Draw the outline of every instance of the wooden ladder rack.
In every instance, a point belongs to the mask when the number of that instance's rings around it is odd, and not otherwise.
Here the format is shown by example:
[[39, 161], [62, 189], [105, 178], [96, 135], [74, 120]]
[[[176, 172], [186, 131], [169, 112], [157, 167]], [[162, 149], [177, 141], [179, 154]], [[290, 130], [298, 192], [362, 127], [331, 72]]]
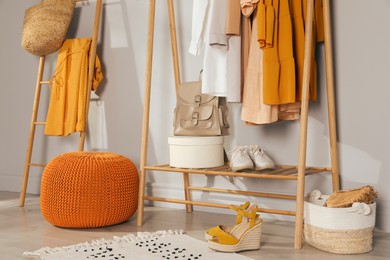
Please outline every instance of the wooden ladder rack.
[[[37, 77], [35, 95], [34, 99], [32, 117], [31, 119], [29, 136], [25, 160], [23, 177], [19, 201], [19, 206], [22, 207], [24, 206], [27, 189], [28, 179], [29, 175], [30, 167], [45, 167], [47, 164], [39, 163], [32, 163], [31, 161], [33, 149], [35, 134], [36, 126], [40, 125], [43, 126], [47, 123], [37, 121], [37, 118], [40, 100], [41, 88], [42, 85], [47, 85], [48, 87], [51, 81], [43, 81], [42, 79], [44, 70], [45, 60], [46, 56], [41, 56], [39, 60], [38, 73]], [[92, 39], [89, 56], [89, 63], [88, 78], [87, 93], [90, 93], [92, 88], [93, 78], [97, 44], [102, 5], [102, 0], [96, 0], [96, 6]], [[83, 151], [85, 142], [85, 131], [80, 132], [80, 138], [79, 140], [78, 151]], [[86, 111], [85, 117], [87, 123], [90, 98], [90, 94], [86, 94]], [[75, 0], [78, 2], [87, 1], [85, 0]]]
[[[295, 216], [295, 248], [299, 250], [302, 246], [303, 226], [303, 217], [305, 186], [305, 177], [329, 171], [332, 175], [333, 192], [339, 190], [339, 180], [336, 129], [333, 74], [332, 45], [330, 26], [330, 19], [329, 0], [323, 0], [325, 48], [325, 58], [328, 110], [328, 119], [330, 138], [331, 167], [306, 167], [306, 159], [308, 114], [310, 69], [313, 30], [314, 8], [314, 0], [308, 0], [307, 7], [307, 16], [305, 28], [305, 43], [303, 77], [303, 88], [301, 106], [299, 150], [298, 166], [292, 166], [280, 165], [277, 170], [253, 174], [249, 172], [232, 172], [228, 165], [212, 169], [182, 169], [170, 167], [169, 165], [147, 166], [147, 155], [151, 84], [154, 31], [155, 10], [156, 0], [150, 0], [149, 5], [148, 30], [148, 36], [144, 93], [144, 101], [141, 155], [140, 168], [140, 182], [139, 201], [137, 217], [137, 226], [143, 225], [144, 200], [186, 204], [187, 212], [192, 212], [194, 205], [221, 208], [229, 208], [227, 205], [196, 201], [191, 200], [191, 190], [208, 191], [285, 199], [296, 200], [296, 211], [289, 211], [270, 209], [259, 209], [260, 212]], [[189, 174], [198, 174], [262, 179], [293, 180], [297, 182], [297, 190], [296, 195], [292, 195], [256, 192], [191, 186], [189, 180]], [[183, 174], [184, 192], [185, 200], [145, 196], [145, 180], [148, 169], [159, 172], [179, 172]], [[180, 82], [177, 42], [173, 0], [167, 0], [169, 18], [176, 91]]]

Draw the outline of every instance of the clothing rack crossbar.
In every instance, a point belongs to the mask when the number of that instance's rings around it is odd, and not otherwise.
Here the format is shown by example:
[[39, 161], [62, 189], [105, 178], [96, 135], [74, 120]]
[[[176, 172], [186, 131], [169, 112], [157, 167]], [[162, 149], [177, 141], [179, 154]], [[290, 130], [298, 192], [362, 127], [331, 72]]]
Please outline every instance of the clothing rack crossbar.
[[[244, 177], [248, 178], [267, 179], [293, 180], [297, 180], [297, 176], [291, 174], [297, 174], [297, 171], [292, 172], [288, 172], [285, 174], [281, 173], [273, 174], [273, 172], [264, 172], [266, 173], [258, 172], [236, 172], [219, 170], [205, 169], [197, 169], [177, 168], [166, 165], [162, 166], [145, 166], [145, 170], [152, 170], [160, 172], [175, 172], [191, 174], [213, 175], [220, 176]], [[312, 175], [318, 173], [331, 171], [327, 168], [316, 168], [315, 172], [309, 172], [305, 175]], [[286, 169], [279, 169], [285, 171], [292, 170], [288, 168]], [[313, 171], [310, 168], [306, 170]]]
[[238, 194], [243, 195], [254, 196], [263, 197], [274, 198], [285, 199], [296, 200], [296, 196], [295, 195], [291, 195], [274, 193], [269, 193], [250, 191], [235, 190], [229, 189], [222, 189], [211, 187], [202, 187], [190, 186], [187, 188], [191, 190], [204, 191], [212, 192], [227, 193]]
[[[149, 196], [145, 196], [144, 199], [146, 200], [164, 202], [192, 205], [209, 207], [220, 208], [224, 208], [228, 209], [229, 205], [224, 204], [212, 203], [196, 201], [190, 200], [192, 201], [186, 200], [174, 199], [155, 197]], [[295, 216], [295, 212], [291, 211], [290, 211], [271, 209], [260, 208], [256, 211], [264, 213], [276, 214], [285, 215]]]

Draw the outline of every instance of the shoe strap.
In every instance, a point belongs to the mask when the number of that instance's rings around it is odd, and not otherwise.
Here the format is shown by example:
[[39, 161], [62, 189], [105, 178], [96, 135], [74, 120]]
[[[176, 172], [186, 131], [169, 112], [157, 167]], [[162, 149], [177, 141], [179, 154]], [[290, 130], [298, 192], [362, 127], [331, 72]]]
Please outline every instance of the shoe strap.
[[213, 227], [215, 228], [210, 229], [209, 233], [213, 234], [213, 240], [216, 240], [218, 243], [226, 245], [233, 245], [238, 243], [239, 241], [237, 238], [230, 234], [224, 231], [220, 226]]
[[245, 210], [249, 207], [250, 203], [249, 201], [242, 204], [238, 207], [234, 205], [229, 205], [229, 208], [237, 212], [236, 220], [236, 224], [238, 224], [242, 223], [242, 218], [245, 212]]
[[242, 214], [243, 216], [248, 218], [250, 221], [250, 227], [252, 227], [254, 226], [256, 221], [259, 217], [259, 214], [257, 214], [258, 208], [258, 206], [254, 204], [250, 210], [251, 211], [243, 211]]

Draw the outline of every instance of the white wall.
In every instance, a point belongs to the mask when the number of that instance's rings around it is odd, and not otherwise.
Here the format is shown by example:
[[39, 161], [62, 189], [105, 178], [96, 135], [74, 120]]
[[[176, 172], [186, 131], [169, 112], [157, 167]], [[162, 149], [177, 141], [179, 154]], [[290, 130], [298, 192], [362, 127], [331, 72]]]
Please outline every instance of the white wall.
[[[385, 0], [344, 0], [332, 2], [336, 97], [338, 132], [338, 143], [342, 189], [353, 188], [369, 184], [379, 191], [377, 227], [390, 232], [390, 192], [388, 188], [390, 167], [389, 156], [390, 138], [388, 134], [390, 123], [388, 112], [390, 108], [388, 78], [390, 71], [390, 34], [386, 33], [390, 22], [390, 2]], [[105, 103], [108, 135], [108, 150], [127, 156], [139, 165], [140, 155], [147, 26], [148, 0], [107, 0], [104, 5], [98, 53], [102, 61], [105, 78], [98, 92]], [[21, 182], [35, 87], [38, 58], [24, 51], [20, 46], [24, 9], [40, 1], [36, 0], [17, 1], [3, 0], [0, 4], [0, 65], [1, 88], [0, 103], [0, 190], [19, 191]], [[157, 1], [155, 35], [148, 164], [164, 163], [168, 161], [167, 136], [172, 135], [172, 119], [175, 100], [169, 30], [167, 14], [166, 1]], [[283, 122], [267, 126], [247, 127], [240, 121], [240, 104], [230, 104], [232, 127], [232, 135], [224, 139], [227, 151], [236, 144], [260, 144], [278, 164], [297, 164], [299, 122]], [[330, 165], [328, 138], [323, 50], [322, 46], [318, 49], [319, 79], [319, 97], [317, 103], [310, 105], [307, 165], [326, 166]], [[182, 81], [196, 80], [202, 60], [186, 53], [190, 39], [192, 1], [175, 1]], [[254, 180], [236, 178], [233, 183], [222, 177], [193, 176], [191, 182], [198, 185], [215, 185], [219, 187], [295, 193], [294, 183], [271, 180]], [[77, 148], [77, 134], [65, 138], [45, 137], [38, 128], [34, 151], [33, 161], [47, 161], [57, 155]], [[148, 176], [147, 192], [156, 195], [182, 197], [181, 175], [159, 172]], [[256, 198], [236, 197], [229, 195], [202, 193], [194, 193], [194, 198], [215, 202], [238, 203], [248, 199], [266, 207], [295, 210], [294, 203]], [[91, 32], [94, 7], [93, 2], [77, 8], [69, 36], [87, 37]], [[327, 174], [307, 178], [306, 190], [319, 189], [326, 193], [331, 192], [331, 180]], [[40, 169], [33, 169], [30, 174], [29, 192], [39, 193]], [[49, 78], [55, 64], [55, 54], [48, 58], [45, 78]], [[40, 118], [43, 122], [48, 99], [47, 91], [43, 91]], [[163, 206], [182, 207], [182, 205], [163, 204]], [[217, 211], [208, 207], [200, 209]]]

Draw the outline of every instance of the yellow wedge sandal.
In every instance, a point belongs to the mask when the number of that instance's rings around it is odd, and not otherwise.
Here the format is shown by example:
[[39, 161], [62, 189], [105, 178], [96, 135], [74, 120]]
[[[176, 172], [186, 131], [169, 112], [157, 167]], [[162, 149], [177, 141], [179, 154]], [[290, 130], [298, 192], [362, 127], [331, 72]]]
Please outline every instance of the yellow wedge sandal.
[[240, 206], [230, 205], [229, 208], [237, 212], [236, 222], [233, 226], [229, 227], [223, 225], [219, 225], [215, 227], [211, 228], [207, 231], [205, 233], [205, 239], [208, 240], [214, 239], [215, 237], [216, 236], [222, 232], [231, 233], [229, 234], [234, 234], [234, 230], [242, 223], [242, 220], [244, 216], [244, 211], [247, 210], [250, 205], [249, 201], [242, 204]]
[[258, 207], [257, 205], [252, 205], [247, 211], [243, 211], [243, 216], [241, 224], [235, 226], [233, 233], [226, 232], [222, 229], [216, 230], [218, 229], [213, 230], [215, 233], [212, 239], [208, 241], [209, 248], [217, 251], [226, 252], [236, 252], [250, 250], [256, 250], [260, 249], [260, 244], [262, 225], [263, 221], [257, 213]]

